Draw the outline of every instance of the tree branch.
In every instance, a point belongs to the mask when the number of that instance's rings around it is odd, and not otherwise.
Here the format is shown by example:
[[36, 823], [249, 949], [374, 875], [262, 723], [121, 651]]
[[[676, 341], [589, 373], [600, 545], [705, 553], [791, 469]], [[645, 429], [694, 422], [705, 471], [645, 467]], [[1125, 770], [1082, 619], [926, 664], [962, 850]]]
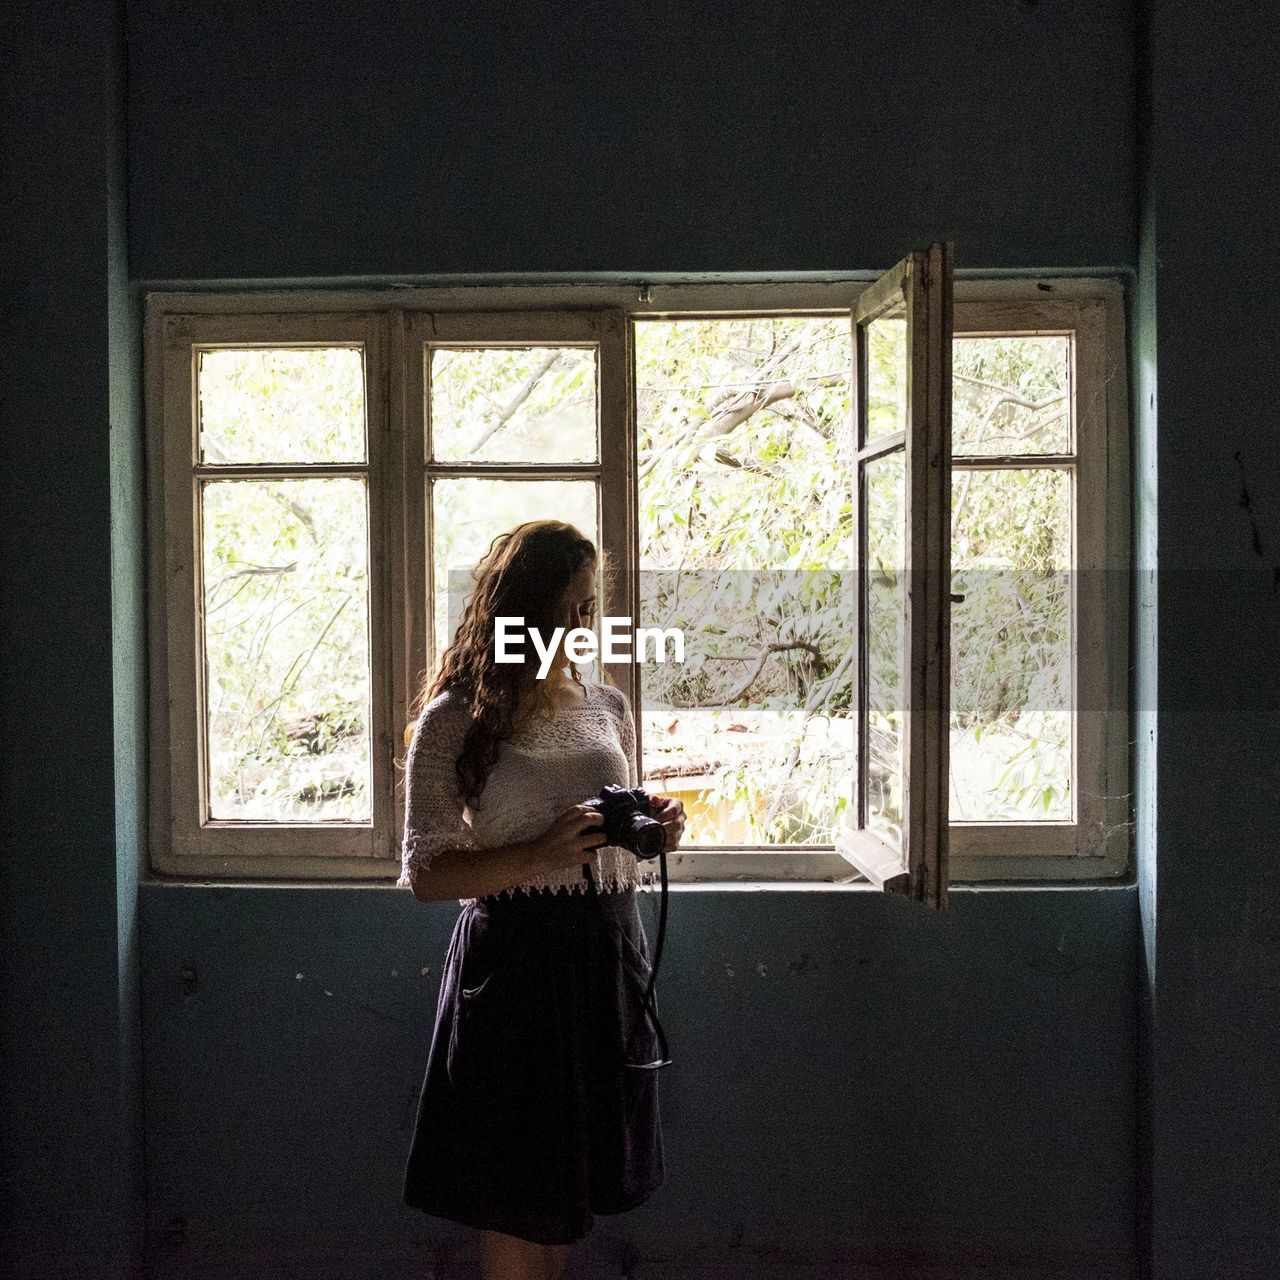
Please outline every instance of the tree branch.
[[524, 403], [528, 400], [542, 378], [558, 363], [563, 353], [559, 350], [553, 350], [529, 376], [513, 396], [505, 408], [500, 411], [492, 423], [480, 433], [470, 446], [470, 453], [474, 455], [479, 452], [490, 439], [507, 424]]
[[811, 653], [820, 661], [825, 661], [825, 655], [815, 643], [803, 640], [781, 642], [769, 642], [755, 655], [748, 659], [754, 662], [754, 668], [737, 690], [723, 699], [712, 701], [701, 699], [695, 702], [676, 702], [671, 704], [680, 707], [717, 707], [731, 705], [744, 696], [756, 681], [770, 655], [779, 652], [802, 649]]

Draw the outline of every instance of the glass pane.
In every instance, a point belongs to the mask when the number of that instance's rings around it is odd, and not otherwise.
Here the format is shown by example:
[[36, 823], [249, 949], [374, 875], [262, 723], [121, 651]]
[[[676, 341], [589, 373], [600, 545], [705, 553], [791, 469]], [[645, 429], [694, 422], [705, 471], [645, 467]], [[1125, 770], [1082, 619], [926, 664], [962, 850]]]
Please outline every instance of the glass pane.
[[284, 822], [336, 821], [366, 824], [371, 821], [370, 668], [367, 495], [365, 481], [354, 479], [215, 481], [202, 485], [203, 596], [210, 818]]
[[909, 359], [905, 306], [898, 304], [865, 325], [867, 370], [866, 442], [904, 431], [908, 427]]
[[1071, 445], [1071, 338], [1067, 335], [1040, 336], [957, 337], [953, 339], [953, 453], [977, 455], [1069, 452]]
[[966, 598], [952, 605], [952, 662], [950, 757], [950, 816], [952, 821], [1069, 820], [1072, 815], [1072, 646], [1069, 572], [1071, 561], [1071, 476], [1067, 469], [1045, 467], [989, 470], [956, 469], [953, 484], [952, 589]]
[[906, 631], [905, 515], [906, 485], [905, 452], [899, 449], [865, 464], [866, 505], [867, 710], [865, 768], [867, 827], [895, 847], [901, 849], [904, 793], [904, 740], [907, 648]]
[[433, 505], [433, 570], [435, 586], [434, 623], [436, 654], [441, 654], [453, 636], [473, 586], [470, 572], [487, 551], [494, 537], [526, 521], [547, 518], [567, 521], [598, 545], [597, 486], [594, 481], [497, 480], [474, 478], [441, 478], [430, 486]]
[[436, 461], [540, 462], [583, 462], [597, 459], [597, 376], [595, 348], [541, 346], [513, 348], [429, 348], [429, 370], [431, 439]]
[[363, 352], [355, 347], [204, 350], [198, 353], [199, 461], [207, 463], [272, 463], [363, 462], [366, 457]]
[[848, 818], [854, 762], [853, 675], [850, 645], [856, 600], [853, 593], [851, 333], [847, 317], [763, 317], [719, 320], [637, 321], [635, 331], [639, 458], [640, 626], [682, 629], [686, 660], [641, 663], [645, 787], [680, 797], [687, 810], [686, 846], [830, 844]]

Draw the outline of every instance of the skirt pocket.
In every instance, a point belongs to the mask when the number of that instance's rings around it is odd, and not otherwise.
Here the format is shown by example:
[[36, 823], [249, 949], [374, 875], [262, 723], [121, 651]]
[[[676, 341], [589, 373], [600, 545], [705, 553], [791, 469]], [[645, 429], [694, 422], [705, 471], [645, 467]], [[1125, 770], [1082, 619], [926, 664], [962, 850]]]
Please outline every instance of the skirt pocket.
[[491, 973], [481, 978], [477, 985], [461, 987], [459, 991], [459, 1001], [464, 1004], [472, 1002], [482, 994], [493, 977]]
[[476, 1097], [484, 1096], [489, 1104], [504, 1110], [526, 1093], [531, 1055], [538, 1047], [530, 1043], [535, 1002], [527, 989], [527, 965], [511, 964], [498, 940], [491, 935], [471, 939], [476, 944], [463, 948], [460, 960], [446, 1057], [448, 1078], [454, 1090]]
[[453, 1012], [447, 1055], [447, 1068], [450, 1081], [454, 1088], [460, 1090], [475, 1090], [484, 1088], [492, 1077], [487, 1069], [491, 1053], [491, 1045], [486, 1053], [485, 1023], [487, 1014], [482, 1009], [477, 1016], [476, 1005], [489, 985], [489, 978], [474, 988], [460, 988]]

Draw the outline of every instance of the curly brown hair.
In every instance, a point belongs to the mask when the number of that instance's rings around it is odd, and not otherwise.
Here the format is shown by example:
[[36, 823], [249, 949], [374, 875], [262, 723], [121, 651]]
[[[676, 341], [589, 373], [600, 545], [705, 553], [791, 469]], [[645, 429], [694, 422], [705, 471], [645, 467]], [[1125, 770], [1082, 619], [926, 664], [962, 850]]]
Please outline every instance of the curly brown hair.
[[[496, 663], [494, 653], [495, 617], [522, 617], [526, 627], [536, 627], [544, 637], [566, 623], [564, 595], [574, 575], [585, 565], [600, 563], [608, 577], [609, 556], [598, 556], [596, 546], [573, 525], [555, 519], [530, 520], [496, 536], [473, 571], [474, 588], [465, 604], [454, 638], [441, 657], [435, 672], [424, 680], [413, 704], [406, 740], [425, 706], [445, 690], [456, 690], [465, 700], [472, 718], [455, 765], [459, 795], [472, 809], [477, 808], [488, 776], [498, 758], [501, 743], [538, 714], [550, 719], [555, 712], [544, 681], [537, 679], [537, 659], [528, 655], [523, 663]], [[573, 680], [581, 686], [581, 677], [572, 663], [568, 666]]]

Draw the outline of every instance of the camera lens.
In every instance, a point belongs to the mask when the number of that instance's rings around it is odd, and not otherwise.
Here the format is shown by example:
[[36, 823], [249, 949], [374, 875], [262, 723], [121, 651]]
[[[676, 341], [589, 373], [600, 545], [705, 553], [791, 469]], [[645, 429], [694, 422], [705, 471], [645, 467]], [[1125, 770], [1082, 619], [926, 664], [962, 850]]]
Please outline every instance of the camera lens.
[[643, 815], [635, 814], [631, 821], [631, 837], [637, 857], [648, 858], [657, 856], [664, 850], [666, 842], [665, 831], [661, 824]]

